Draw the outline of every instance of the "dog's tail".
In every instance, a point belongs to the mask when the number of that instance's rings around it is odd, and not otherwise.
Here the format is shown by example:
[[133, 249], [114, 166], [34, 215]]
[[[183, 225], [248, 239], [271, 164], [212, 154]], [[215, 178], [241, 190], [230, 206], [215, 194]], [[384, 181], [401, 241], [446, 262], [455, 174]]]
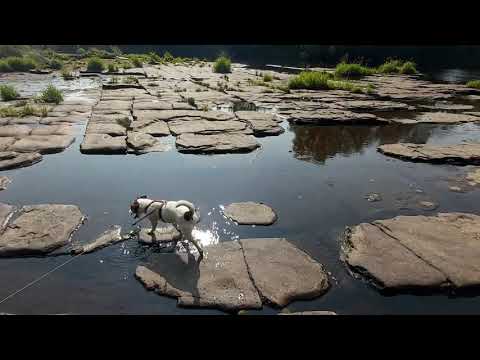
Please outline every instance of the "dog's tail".
[[188, 221], [190, 221], [193, 219], [194, 215], [196, 212], [196, 210], [193, 204], [189, 202], [184, 200], [180, 200], [179, 202], [178, 200], [176, 207], [184, 206], [188, 208], [189, 210], [184, 215], [184, 219]]

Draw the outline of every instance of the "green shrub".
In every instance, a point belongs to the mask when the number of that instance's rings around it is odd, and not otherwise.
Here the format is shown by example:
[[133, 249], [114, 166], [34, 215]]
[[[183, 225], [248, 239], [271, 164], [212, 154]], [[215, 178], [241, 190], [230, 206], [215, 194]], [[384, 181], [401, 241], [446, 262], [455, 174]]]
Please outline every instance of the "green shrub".
[[480, 89], [480, 80], [471, 80], [466, 83], [466, 86], [471, 88]]
[[86, 50], [83, 48], [78, 48], [77, 51], [78, 54], [82, 56], [84, 56], [86, 54]]
[[384, 64], [380, 65], [378, 68], [378, 72], [384, 74], [399, 73], [401, 68], [403, 64], [403, 61], [398, 59], [387, 59]]
[[20, 116], [22, 117], [29, 116], [33, 116], [37, 115], [37, 111], [36, 108], [29, 104], [26, 104], [20, 111]]
[[124, 62], [122, 65], [122, 66], [124, 69], [128, 69], [132, 68], [132, 64], [129, 62]]
[[109, 64], [108, 65], [108, 71], [109, 73], [113, 73], [118, 72], [118, 68], [115, 64], [111, 63]]
[[409, 62], [405, 62], [400, 68], [400, 74], [417, 74], [416, 65], [414, 62], [408, 61]]
[[325, 72], [309, 71], [303, 71], [298, 75], [289, 80], [288, 87], [291, 89], [309, 89], [314, 90], [329, 89], [328, 81], [334, 77], [330, 74]]
[[58, 104], [63, 101], [63, 96], [62, 92], [52, 85], [50, 85], [45, 89], [44, 89], [40, 95], [40, 100], [45, 103], [53, 103]]
[[37, 63], [30, 57], [7, 57], [0, 62], [0, 72], [12, 72], [16, 71], [23, 72], [28, 71], [37, 67]]
[[19, 96], [19, 94], [13, 86], [7, 85], [1, 85], [0, 88], [0, 96], [3, 101], [9, 101], [17, 99]]
[[51, 69], [55, 69], [58, 70], [62, 68], [63, 66], [63, 62], [56, 58], [55, 58], [51, 60], [49, 65]]
[[134, 76], [127, 76], [124, 80], [123, 82], [127, 84], [132, 84], [137, 83], [137, 78]]
[[64, 80], [70, 80], [74, 79], [75, 76], [73, 74], [71, 69], [69, 68], [64, 67], [61, 72], [61, 75]]
[[111, 53], [116, 56], [121, 56], [122, 54], [122, 53], [121, 49], [117, 46], [111, 46], [110, 49]]
[[97, 57], [93, 57], [89, 59], [87, 66], [87, 71], [90, 72], [101, 72], [105, 69], [105, 65], [103, 61], [99, 58]]
[[271, 82], [273, 79], [272, 75], [268, 74], [264, 74], [263, 77], [263, 81], [266, 82]]
[[174, 59], [173, 55], [171, 54], [167, 51], [166, 51], [163, 56], [163, 60], [166, 62], [172, 62]]
[[231, 71], [231, 61], [228, 57], [224, 56], [220, 56], [222, 57], [217, 58], [213, 66], [213, 71], [216, 73], [230, 73]]
[[364, 76], [369, 75], [374, 73], [374, 69], [369, 68], [360, 64], [354, 63], [350, 63], [342, 62], [337, 65], [335, 69], [335, 76], [342, 78], [358, 78]]
[[135, 67], [142, 67], [143, 65], [142, 60], [141, 58], [137, 56], [138, 57], [134, 57], [131, 59], [134, 66]]

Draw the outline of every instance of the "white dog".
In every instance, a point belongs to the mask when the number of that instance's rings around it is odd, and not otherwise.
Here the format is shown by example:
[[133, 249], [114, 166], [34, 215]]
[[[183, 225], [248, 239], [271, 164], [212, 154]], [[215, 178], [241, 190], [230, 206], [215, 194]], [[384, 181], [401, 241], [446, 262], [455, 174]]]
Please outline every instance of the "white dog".
[[194, 226], [200, 221], [200, 217], [198, 211], [193, 204], [185, 200], [175, 201], [156, 200], [148, 199], [145, 195], [136, 199], [130, 206], [130, 213], [136, 218], [149, 214], [148, 218], [152, 224], [152, 228], [149, 234], [154, 235], [159, 219], [165, 223], [173, 224], [182, 235], [182, 240], [187, 240], [195, 245], [200, 254], [200, 258], [203, 258], [203, 251], [197, 241], [193, 238], [192, 233]]

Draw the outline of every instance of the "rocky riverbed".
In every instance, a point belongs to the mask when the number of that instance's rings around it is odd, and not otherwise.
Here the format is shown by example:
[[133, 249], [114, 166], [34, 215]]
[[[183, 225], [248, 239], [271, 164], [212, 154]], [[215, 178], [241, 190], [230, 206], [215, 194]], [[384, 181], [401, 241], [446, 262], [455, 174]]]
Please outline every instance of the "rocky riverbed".
[[[280, 90], [292, 75], [281, 71], [259, 70], [235, 63], [229, 75], [214, 74], [209, 65], [149, 65], [118, 74], [120, 84], [110, 84], [110, 74], [64, 81], [56, 74], [9, 74], [0, 76], [0, 82], [16, 85], [26, 99], [51, 82], [65, 90], [65, 102], [48, 108], [46, 116], [0, 118], [1, 221], [3, 228], [0, 238], [0, 271], [5, 274], [0, 293], [1, 299], [45, 272], [78, 254], [71, 263], [28, 290], [30, 296], [11, 298], [0, 307], [2, 313], [66, 313], [157, 313], [180, 314], [221, 312], [318, 314], [480, 312], [478, 295], [449, 297], [445, 294], [476, 286], [475, 262], [459, 261], [458, 256], [469, 260], [475, 253], [478, 188], [477, 152], [480, 106], [477, 92], [462, 85], [430, 82], [419, 76], [369, 76], [358, 82], [375, 86], [372, 94], [358, 94], [345, 91]], [[175, 229], [162, 228], [152, 237], [144, 228], [136, 239], [124, 237], [131, 229], [127, 206], [137, 196], [146, 193], [156, 198], [192, 200], [201, 210], [202, 220], [193, 234], [206, 250], [205, 259], [199, 263], [193, 248], [189, 257], [181, 241], [173, 251], [166, 246], [179, 237]], [[273, 74], [273, 80], [268, 86], [260, 82], [259, 72]], [[350, 227], [348, 246], [341, 251], [346, 226]], [[385, 297], [376, 287], [397, 291], [394, 297]], [[417, 289], [431, 291], [428, 299], [418, 297]], [[128, 76], [135, 76], [135, 82], [122, 83]], [[414, 226], [418, 229], [413, 238], [408, 231]]]

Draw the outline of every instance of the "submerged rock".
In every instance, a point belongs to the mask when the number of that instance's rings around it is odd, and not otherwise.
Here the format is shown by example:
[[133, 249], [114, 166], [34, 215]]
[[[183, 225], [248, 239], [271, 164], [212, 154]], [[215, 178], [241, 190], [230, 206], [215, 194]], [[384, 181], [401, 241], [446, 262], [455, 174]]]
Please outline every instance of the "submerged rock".
[[243, 309], [257, 309], [262, 307], [262, 302], [250, 278], [241, 247], [237, 241], [225, 242], [220, 245], [205, 248], [208, 254], [199, 264], [197, 261], [181, 262], [169, 267], [167, 256], [178, 258], [175, 254], [164, 254], [160, 263], [146, 267], [142, 266], [137, 267], [135, 275], [148, 290], [154, 290], [157, 294], [178, 298], [178, 306], [191, 307], [201, 307], [216, 308], [226, 311], [237, 311]]
[[94, 241], [90, 243], [80, 246], [74, 247], [72, 251], [73, 254], [77, 254], [84, 253], [82, 254], [90, 253], [105, 247], [111, 245], [115, 244], [119, 242], [129, 240], [126, 238], [122, 238], [121, 233], [121, 227], [118, 225], [114, 225], [111, 229], [107, 230], [103, 233]]
[[479, 241], [480, 225], [480, 216], [460, 213], [441, 213], [435, 216], [399, 216], [392, 219], [382, 220], [361, 224], [346, 230], [341, 256], [350, 269], [365, 276], [380, 288], [400, 290], [410, 288], [442, 288], [449, 287], [460, 288], [480, 285], [480, 267], [478, 260], [480, 253]]
[[21, 167], [25, 167], [30, 166], [41, 161], [44, 157], [39, 153], [21, 153], [10, 151], [5, 152], [0, 152], [0, 170], [7, 170]]
[[390, 144], [379, 146], [378, 151], [386, 155], [414, 161], [437, 163], [452, 163], [461, 165], [474, 164], [480, 163], [480, 144], [476, 143], [465, 143], [453, 145], [430, 145], [422, 144], [398, 143], [396, 144]]
[[236, 133], [229, 133], [210, 135], [206, 135], [185, 133], [176, 138], [176, 145], [179, 152], [190, 153], [223, 153], [246, 152], [251, 152], [260, 146], [253, 136]]
[[249, 202], [245, 202], [241, 203], [233, 203], [225, 207], [224, 214], [233, 220], [237, 223], [241, 225], [271, 225], [277, 220], [277, 216], [273, 209], [266, 205], [261, 203]]
[[84, 217], [79, 208], [73, 205], [46, 204], [44, 205], [38, 205], [24, 206], [20, 211], [20, 216], [7, 226], [4, 233], [0, 237], [0, 256], [12, 256], [39, 255], [48, 253], [68, 243], [73, 232], [82, 224]]
[[8, 177], [4, 176], [0, 176], [0, 191], [6, 189], [9, 183], [10, 185], [11, 181]]
[[417, 123], [427, 123], [442, 124], [444, 123], [451, 124], [469, 122], [476, 122], [480, 121], [480, 118], [476, 116], [466, 114], [462, 114], [442, 112], [429, 112], [427, 113], [423, 113], [415, 117], [414, 122]]
[[314, 260], [308, 255], [294, 246], [285, 239], [270, 239], [245, 239], [240, 241], [252, 280], [263, 298], [278, 306], [285, 306], [295, 300], [316, 298], [328, 291], [329, 285], [328, 277], [322, 265]]
[[474, 185], [480, 184], [480, 169], [477, 169], [473, 171], [468, 173], [466, 177], [466, 180], [469, 181], [469, 184]]

